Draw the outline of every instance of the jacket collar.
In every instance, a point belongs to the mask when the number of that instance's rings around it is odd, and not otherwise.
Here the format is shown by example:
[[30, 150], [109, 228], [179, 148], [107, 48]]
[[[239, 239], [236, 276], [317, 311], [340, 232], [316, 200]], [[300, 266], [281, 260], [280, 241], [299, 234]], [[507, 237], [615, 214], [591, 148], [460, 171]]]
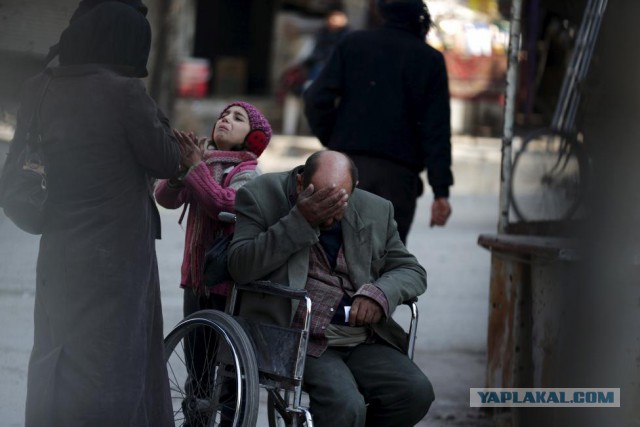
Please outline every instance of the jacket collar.
[[289, 203], [289, 208], [292, 208], [295, 204], [297, 200], [298, 195], [297, 190], [297, 175], [301, 174], [304, 170], [304, 166], [300, 165], [291, 170], [288, 175], [287, 178], [285, 189]]
[[342, 222], [347, 224], [354, 232], [358, 234], [362, 233], [366, 229], [363, 222], [355, 208], [355, 203], [350, 202], [355, 198], [359, 198], [359, 194], [362, 190], [356, 188], [353, 193], [351, 197], [349, 202], [347, 211], [344, 216]]
[[344, 252], [346, 259], [350, 260], [349, 265], [349, 274], [352, 281], [359, 285], [365, 282], [368, 278], [367, 272], [369, 271], [372, 251], [372, 231], [371, 224], [366, 225], [362, 220], [355, 207], [361, 190], [355, 189], [353, 193], [346, 213], [342, 221]]

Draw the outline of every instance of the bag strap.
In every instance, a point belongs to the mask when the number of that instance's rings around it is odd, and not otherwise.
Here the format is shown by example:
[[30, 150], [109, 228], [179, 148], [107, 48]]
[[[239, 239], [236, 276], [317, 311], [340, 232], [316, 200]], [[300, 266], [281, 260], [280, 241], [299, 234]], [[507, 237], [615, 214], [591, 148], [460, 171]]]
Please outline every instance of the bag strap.
[[47, 90], [52, 79], [52, 74], [50, 68], [46, 68], [43, 73], [44, 78], [41, 82], [36, 103], [32, 111], [29, 123], [25, 137], [26, 143], [33, 146], [32, 139], [34, 135], [37, 135], [36, 145], [41, 145], [40, 113], [41, 107]]

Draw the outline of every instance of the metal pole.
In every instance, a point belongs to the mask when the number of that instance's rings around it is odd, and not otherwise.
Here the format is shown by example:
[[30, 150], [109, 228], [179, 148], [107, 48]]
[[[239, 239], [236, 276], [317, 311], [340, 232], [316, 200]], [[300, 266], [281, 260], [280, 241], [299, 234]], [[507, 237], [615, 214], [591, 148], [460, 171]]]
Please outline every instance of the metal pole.
[[511, 180], [512, 168], [512, 146], [514, 122], [516, 107], [516, 92], [518, 80], [519, 64], [519, 56], [521, 40], [521, 26], [522, 6], [523, 0], [513, 0], [511, 11], [510, 36], [508, 55], [508, 66], [506, 80], [506, 95], [502, 144], [501, 180], [499, 202], [499, 210], [498, 233], [505, 233], [509, 220], [508, 214], [509, 214], [510, 201], [509, 186]]

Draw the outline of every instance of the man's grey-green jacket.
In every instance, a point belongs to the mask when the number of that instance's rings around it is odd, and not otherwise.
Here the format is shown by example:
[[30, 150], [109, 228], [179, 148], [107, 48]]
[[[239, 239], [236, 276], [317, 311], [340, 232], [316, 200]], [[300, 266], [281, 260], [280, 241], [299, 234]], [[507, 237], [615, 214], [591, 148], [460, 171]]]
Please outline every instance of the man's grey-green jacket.
[[[295, 288], [304, 288], [307, 280], [310, 247], [319, 242], [317, 231], [306, 220], [295, 206], [296, 184], [295, 176], [302, 170], [298, 167], [292, 171], [262, 175], [238, 190], [236, 201], [237, 220], [234, 237], [228, 252], [228, 265], [231, 276], [238, 283], [247, 283], [257, 280], [268, 280]], [[350, 277], [356, 288], [371, 282], [383, 291], [388, 301], [390, 315], [398, 304], [422, 294], [426, 289], [426, 272], [413, 255], [408, 252], [398, 235], [391, 202], [356, 188], [349, 200], [348, 207], [342, 221], [343, 244]], [[252, 318], [288, 327], [296, 304], [275, 297], [246, 293], [242, 296], [241, 313]], [[402, 350], [406, 349], [406, 334], [394, 320], [384, 318], [372, 328], [380, 338]]]

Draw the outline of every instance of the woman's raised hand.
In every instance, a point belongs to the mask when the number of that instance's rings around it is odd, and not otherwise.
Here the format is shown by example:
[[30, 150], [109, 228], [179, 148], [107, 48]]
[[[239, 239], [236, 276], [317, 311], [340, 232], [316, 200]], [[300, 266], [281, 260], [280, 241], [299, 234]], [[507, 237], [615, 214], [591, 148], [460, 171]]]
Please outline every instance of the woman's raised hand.
[[181, 165], [186, 169], [187, 169], [201, 162], [203, 158], [203, 148], [193, 132], [188, 132], [188, 133], [174, 129], [173, 133], [179, 143], [181, 154]]

